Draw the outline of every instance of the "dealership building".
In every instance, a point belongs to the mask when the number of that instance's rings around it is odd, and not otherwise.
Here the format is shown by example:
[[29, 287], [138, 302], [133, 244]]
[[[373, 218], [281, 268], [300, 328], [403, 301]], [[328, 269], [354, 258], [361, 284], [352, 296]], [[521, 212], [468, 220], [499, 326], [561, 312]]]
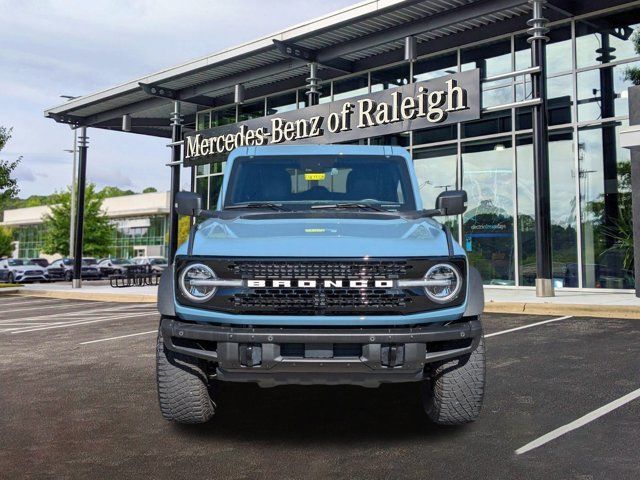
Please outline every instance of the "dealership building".
[[[112, 240], [110, 246], [111, 256], [119, 258], [128, 258], [136, 256], [162, 256], [166, 254], [167, 230], [169, 215], [169, 191], [111, 197], [103, 200], [101, 210], [110, 220], [114, 228]], [[51, 212], [49, 205], [5, 210], [0, 227], [7, 227], [11, 229], [15, 240], [13, 257], [28, 258], [44, 257], [49, 259], [60, 258], [60, 254], [51, 256], [43, 254], [44, 240], [44, 231], [43, 218]]]
[[[635, 289], [631, 188], [631, 152], [620, 145], [619, 132], [630, 125], [627, 68], [640, 65], [631, 37], [640, 25], [640, 1], [498, 0], [382, 0], [366, 1], [239, 46], [46, 109], [45, 116], [80, 129], [80, 182], [92, 165], [85, 139], [94, 128], [165, 137], [172, 150], [166, 161], [172, 173], [172, 194], [179, 188], [181, 176], [190, 176], [194, 190], [203, 194], [208, 208], [216, 208], [227, 153], [236, 145], [346, 143], [404, 146], [413, 156], [424, 207], [431, 208], [439, 192], [460, 187], [468, 192], [468, 212], [447, 222], [488, 286], [537, 287], [540, 295], [549, 295], [554, 288], [605, 289]], [[177, 222], [171, 219], [169, 254], [175, 250]]]

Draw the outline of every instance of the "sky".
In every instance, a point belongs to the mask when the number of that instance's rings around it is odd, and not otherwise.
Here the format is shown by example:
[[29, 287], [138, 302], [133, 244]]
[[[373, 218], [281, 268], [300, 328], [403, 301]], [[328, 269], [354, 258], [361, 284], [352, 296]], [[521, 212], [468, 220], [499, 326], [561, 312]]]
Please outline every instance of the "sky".
[[[298, 23], [356, 3], [356, 0], [184, 0], [179, 2], [162, 0], [57, 0], [0, 0], [0, 125], [13, 128], [13, 137], [0, 154], [0, 158], [7, 160], [23, 157], [16, 173], [22, 198], [35, 194], [47, 194], [62, 190], [72, 181], [72, 155], [64, 150], [73, 148], [73, 132], [69, 127], [44, 118], [43, 111], [64, 101], [59, 95], [82, 95], [91, 93], [261, 37]], [[170, 155], [166, 139], [89, 128], [88, 180], [102, 187], [108, 185], [140, 191], [149, 185], [163, 191], [169, 187], [169, 168], [165, 166]]]

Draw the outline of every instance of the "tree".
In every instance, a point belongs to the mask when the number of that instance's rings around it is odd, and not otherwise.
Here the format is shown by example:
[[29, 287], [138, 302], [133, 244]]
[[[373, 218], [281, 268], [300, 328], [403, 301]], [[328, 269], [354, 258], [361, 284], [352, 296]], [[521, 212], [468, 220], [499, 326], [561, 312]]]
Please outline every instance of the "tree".
[[133, 195], [136, 193], [131, 190], [123, 190], [117, 187], [113, 186], [105, 186], [100, 192], [104, 198], [109, 198], [128, 195]]
[[[625, 72], [625, 80], [631, 80], [634, 85], [640, 85], [640, 67], [629, 67]], [[637, 30], [634, 34], [632, 38], [632, 42], [634, 43], [635, 52], [640, 56], [640, 30]]]
[[142, 193], [156, 193], [157, 191], [157, 189], [153, 187], [148, 187], [144, 189], [143, 189]]
[[12, 254], [14, 249], [12, 244], [13, 240], [13, 235], [11, 230], [7, 228], [0, 228], [0, 257], [7, 257]]
[[[0, 159], [0, 210], [2, 210], [7, 202], [18, 194], [19, 190], [16, 179], [11, 177], [13, 172], [20, 162], [22, 157], [15, 160], [4, 160]], [[0, 126], [0, 151], [2, 150], [11, 137], [12, 129]]]
[[[87, 184], [85, 195], [83, 254], [89, 256], [102, 257], [111, 253], [111, 246], [115, 229], [105, 214], [101, 212], [102, 201], [105, 197], [104, 192], [96, 192], [95, 184]], [[49, 254], [59, 254], [66, 255], [69, 251], [70, 201], [70, 190], [55, 194], [54, 204], [51, 208], [51, 212], [43, 218], [43, 226], [45, 233], [43, 252]]]

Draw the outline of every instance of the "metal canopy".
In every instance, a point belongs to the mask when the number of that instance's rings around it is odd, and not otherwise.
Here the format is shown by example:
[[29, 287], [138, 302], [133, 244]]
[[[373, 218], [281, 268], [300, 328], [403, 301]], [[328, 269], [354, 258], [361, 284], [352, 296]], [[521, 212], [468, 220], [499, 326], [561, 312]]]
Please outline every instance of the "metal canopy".
[[[293, 58], [282, 49], [288, 45], [298, 46], [319, 63], [319, 76], [326, 80], [342, 76], [349, 71], [355, 72], [403, 60], [404, 39], [408, 36], [416, 36], [419, 55], [430, 53], [526, 28], [531, 9], [529, 0], [369, 0], [242, 45], [98, 92], [80, 97], [45, 111], [45, 116], [60, 122], [74, 125], [116, 130], [122, 130], [121, 116], [127, 114], [132, 118], [130, 132], [165, 137], [171, 137], [170, 117], [175, 99], [183, 102], [182, 114], [187, 128], [193, 125], [197, 109], [233, 105], [233, 90], [237, 83], [245, 87], [245, 101], [285, 90], [304, 86], [308, 71], [307, 58]], [[584, 3], [567, 0], [552, 0], [546, 15], [551, 21], [582, 13], [586, 6], [575, 6]], [[598, 8], [627, 2], [604, 0], [596, 3]]]

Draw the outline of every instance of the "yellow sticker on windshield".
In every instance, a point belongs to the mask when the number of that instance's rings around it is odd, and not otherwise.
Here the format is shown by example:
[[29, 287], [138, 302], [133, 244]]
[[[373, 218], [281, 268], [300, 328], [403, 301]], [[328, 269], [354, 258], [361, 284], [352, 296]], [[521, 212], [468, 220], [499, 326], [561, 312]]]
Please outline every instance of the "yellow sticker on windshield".
[[324, 180], [327, 174], [323, 173], [305, 173], [304, 177], [306, 181], [319, 180]]

